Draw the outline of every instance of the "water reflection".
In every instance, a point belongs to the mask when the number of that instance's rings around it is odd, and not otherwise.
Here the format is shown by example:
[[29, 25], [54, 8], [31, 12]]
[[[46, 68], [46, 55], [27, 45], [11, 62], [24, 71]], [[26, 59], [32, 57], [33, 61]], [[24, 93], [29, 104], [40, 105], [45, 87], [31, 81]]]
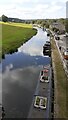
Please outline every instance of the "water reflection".
[[16, 53], [18, 54], [14, 54], [11, 56], [12, 55], [7, 55], [6, 59], [2, 61], [2, 71], [4, 72], [7, 66], [8, 66], [13, 69], [20, 68], [32, 65], [37, 65], [35, 66], [40, 65], [44, 65], [50, 62], [50, 58], [48, 56], [47, 58], [43, 56], [32, 56], [22, 53]]
[[50, 62], [50, 58], [48, 57], [44, 57], [43, 54], [43, 49], [42, 51], [43, 46], [48, 38], [47, 39], [47, 34], [40, 29], [38, 27], [38, 32], [36, 36], [33, 37], [27, 42], [22, 46], [19, 49], [18, 47], [18, 52], [14, 52], [16, 53], [6, 55], [1, 64], [0, 63], [0, 67], [2, 64], [2, 76], [3, 74], [2, 81], [3, 81], [2, 84], [2, 103], [5, 109], [6, 115], [5, 117], [14, 118], [20, 118], [27, 117], [30, 108], [31, 102], [32, 104], [32, 99], [35, 91], [39, 76], [40, 70], [42, 69], [43, 65], [49, 64]]
[[38, 27], [38, 32], [36, 36], [35, 36], [28, 42], [19, 48], [18, 47], [18, 52], [22, 52], [27, 54], [31, 56], [43, 56], [43, 51], [42, 53], [43, 49], [43, 45], [44, 45], [46, 40], [48, 39], [46, 35], [46, 31], [44, 35], [44, 33], [41, 29], [40, 32]]
[[[9, 67], [3, 74], [3, 97], [2, 95], [3, 99], [3, 105], [6, 110], [6, 116], [9, 117], [26, 117], [28, 114], [29, 108], [31, 104], [33, 95], [34, 93], [38, 78], [41, 67], [42, 66], [35, 67], [37, 66], [33, 67], [35, 66], [29, 66], [31, 67], [27, 67], [20, 69], [12, 70], [14, 71], [9, 70]], [[27, 105], [27, 110], [26, 108]]]

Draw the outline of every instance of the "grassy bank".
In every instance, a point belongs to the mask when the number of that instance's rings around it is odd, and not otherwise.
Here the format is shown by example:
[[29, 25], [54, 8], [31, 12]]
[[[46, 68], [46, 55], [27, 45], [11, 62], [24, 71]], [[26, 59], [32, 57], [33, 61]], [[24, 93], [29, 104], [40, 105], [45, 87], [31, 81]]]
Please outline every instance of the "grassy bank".
[[67, 99], [68, 87], [66, 86], [68, 86], [67, 82], [67, 78], [65, 74], [65, 72], [63, 68], [62, 61], [61, 63], [60, 55], [59, 54], [54, 40], [51, 40], [52, 54], [52, 60], [54, 72], [54, 82], [55, 88], [54, 93], [55, 97], [54, 100], [55, 98], [54, 105], [54, 110], [55, 114], [54, 117], [57, 118], [66, 118], [67, 116]]
[[[1, 23], [0, 25], [2, 25], [2, 54], [9, 53], [11, 53], [17, 50], [18, 47], [21, 47], [19, 46], [28, 40], [34, 35], [37, 33], [37, 30], [33, 29], [32, 26], [33, 25], [18, 23]], [[1, 48], [0, 50], [1, 52]]]

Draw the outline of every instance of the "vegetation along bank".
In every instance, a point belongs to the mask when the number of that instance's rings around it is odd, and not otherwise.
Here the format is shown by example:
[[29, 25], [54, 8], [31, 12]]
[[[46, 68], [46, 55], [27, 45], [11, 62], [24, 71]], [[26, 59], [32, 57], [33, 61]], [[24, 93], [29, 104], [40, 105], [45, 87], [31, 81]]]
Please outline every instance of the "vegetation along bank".
[[[0, 51], [3, 51], [1, 52], [0, 53], [2, 54], [2, 58], [6, 53], [12, 53], [18, 50], [16, 49], [22, 45], [22, 44], [28, 40], [37, 33], [37, 30], [31, 27], [33, 26], [30, 24], [16, 23], [0, 23], [1, 26], [2, 24], [2, 50], [0, 48]], [[1, 45], [1, 41], [0, 43]]]
[[57, 118], [67, 118], [68, 114], [67, 109], [67, 102], [68, 104], [67, 99], [68, 87], [68, 83], [66, 75], [64, 70], [63, 67], [60, 56], [59, 54], [54, 40], [51, 40], [52, 54], [52, 59], [54, 74], [54, 88], [55, 86], [54, 91], [54, 96], [55, 94], [54, 99], [54, 117]]

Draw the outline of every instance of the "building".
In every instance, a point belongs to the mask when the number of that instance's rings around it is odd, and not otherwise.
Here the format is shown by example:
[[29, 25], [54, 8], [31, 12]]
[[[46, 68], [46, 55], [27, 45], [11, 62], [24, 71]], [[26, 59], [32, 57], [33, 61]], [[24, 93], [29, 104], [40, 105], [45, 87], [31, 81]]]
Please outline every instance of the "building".
[[64, 51], [68, 49], [68, 34], [67, 33], [63, 35], [58, 36], [60, 37], [60, 41], [58, 43], [59, 48], [61, 48], [61, 52], [64, 53]]
[[61, 34], [65, 32], [65, 26], [59, 22], [55, 22], [50, 25], [50, 29], [56, 28], [57, 29], [58, 29]]
[[66, 33], [63, 38], [63, 43], [66, 49], [67, 47], [68, 49], [68, 33]]

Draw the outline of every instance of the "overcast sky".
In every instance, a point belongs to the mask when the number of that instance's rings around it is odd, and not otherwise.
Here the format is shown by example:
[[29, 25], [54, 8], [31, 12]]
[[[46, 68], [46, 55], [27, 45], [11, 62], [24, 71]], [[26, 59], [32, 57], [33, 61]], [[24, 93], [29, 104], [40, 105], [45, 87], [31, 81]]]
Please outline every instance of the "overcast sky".
[[42, 18], [40, 19], [53, 18], [62, 18], [64, 17], [65, 19], [66, 15], [66, 1], [68, 0], [0, 0], [0, 17], [3, 13], [4, 14], [9, 17], [21, 18], [22, 19], [38, 19]]

